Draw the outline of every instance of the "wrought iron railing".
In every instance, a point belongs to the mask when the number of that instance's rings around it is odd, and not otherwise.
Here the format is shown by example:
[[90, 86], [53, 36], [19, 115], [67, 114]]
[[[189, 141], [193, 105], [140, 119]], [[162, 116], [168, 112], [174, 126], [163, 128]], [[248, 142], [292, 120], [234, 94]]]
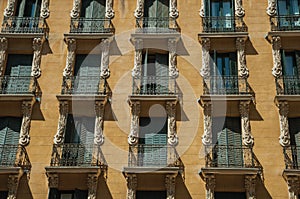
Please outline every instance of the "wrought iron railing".
[[271, 30], [274, 31], [285, 31], [300, 30], [300, 16], [299, 14], [297, 15], [282, 15], [270, 17]]
[[150, 17], [142, 17], [144, 18], [140, 18], [136, 19], [136, 28], [137, 26], [136, 32], [141, 33], [176, 33], [180, 32], [180, 28], [175, 18], [163, 17], [152, 18]]
[[70, 33], [79, 33], [77, 34], [84, 33], [114, 33], [114, 29], [115, 30], [112, 23], [110, 19], [102, 19], [84, 18], [78, 18], [74, 19], [71, 19], [70, 29]]
[[94, 76], [72, 76], [70, 77], [63, 77], [62, 91], [60, 92], [63, 94], [70, 94], [83, 95], [87, 94], [100, 95], [110, 94], [111, 90], [106, 80], [106, 79], [100, 77]]
[[262, 169], [262, 167], [255, 155], [251, 147], [242, 146], [226, 145], [215, 145], [213, 146], [206, 146], [205, 150], [206, 152], [206, 158], [205, 156], [206, 163], [206, 167], [210, 167], [231, 168], [258, 168]]
[[144, 76], [140, 77], [133, 77], [133, 81], [132, 92], [133, 95], [175, 95], [179, 93], [179, 89], [176, 82], [176, 79], [172, 78], [168, 76]]
[[251, 90], [246, 78], [241, 78], [237, 76], [210, 76], [209, 78], [205, 78], [203, 81], [203, 85], [204, 93], [205, 95], [209, 94], [214, 95], [234, 95], [251, 94]]
[[31, 76], [3, 76], [1, 77], [0, 78], [0, 94], [29, 94], [40, 95], [41, 91], [37, 80], [35, 77]]
[[300, 146], [290, 145], [292, 146], [285, 147], [283, 148], [284, 158], [286, 169], [300, 169]]
[[276, 78], [275, 82], [276, 84], [277, 95], [300, 95], [300, 79], [299, 77], [289, 76], [282, 76], [284, 77]]
[[38, 33], [47, 33], [49, 30], [48, 26], [45, 19], [37, 17], [23, 17], [12, 16], [8, 17], [4, 17], [2, 25], [2, 32], [5, 33], [23, 33], [27, 34]]
[[247, 32], [248, 30], [246, 25], [242, 17], [230, 16], [205, 16], [207, 17], [202, 17], [202, 20], [203, 32], [209, 33], [220, 32]]
[[24, 147], [20, 145], [8, 145], [4, 144], [6, 145], [0, 145], [0, 166], [3, 167], [20, 167], [25, 171], [29, 172], [31, 168], [31, 164], [27, 153], [25, 147]]

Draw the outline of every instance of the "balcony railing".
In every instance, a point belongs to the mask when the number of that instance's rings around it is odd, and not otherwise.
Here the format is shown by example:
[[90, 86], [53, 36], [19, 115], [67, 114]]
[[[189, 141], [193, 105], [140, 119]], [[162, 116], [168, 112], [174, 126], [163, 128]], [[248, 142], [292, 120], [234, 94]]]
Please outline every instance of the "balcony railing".
[[4, 77], [0, 77], [0, 94], [30, 94], [39, 95], [41, 92], [39, 85], [36, 78], [31, 76], [25, 76], [21, 77], [13, 76], [2, 76]]
[[76, 166], [80, 167], [97, 166], [104, 168], [108, 165], [107, 164], [101, 149], [100, 146], [91, 144], [89, 145], [78, 144], [72, 143], [67, 143], [59, 145], [54, 144], [53, 147], [50, 166], [57, 167], [61, 166], [70, 167]]
[[247, 147], [245, 146], [223, 145], [216, 145], [214, 146], [208, 146], [205, 148], [206, 152], [206, 167], [232, 168], [259, 168], [261, 169], [262, 167], [258, 160], [253, 152], [252, 148]]
[[274, 31], [287, 31], [300, 30], [300, 15], [279, 15], [281, 16], [276, 16], [270, 17], [271, 30]]
[[204, 79], [203, 84], [204, 94], [206, 95], [210, 94], [211, 95], [236, 95], [251, 94], [250, 86], [249, 85], [246, 78], [241, 78], [237, 76], [212, 76], [209, 78]]
[[293, 146], [285, 147], [283, 148], [284, 158], [286, 169], [300, 169], [300, 146], [299, 146], [291, 145]]
[[291, 76], [284, 76], [279, 78], [276, 78], [275, 82], [276, 84], [277, 95], [300, 95], [300, 78]]
[[24, 147], [20, 145], [8, 145], [4, 144], [6, 145], [0, 145], [0, 167], [20, 167], [25, 171], [29, 172], [31, 168], [31, 164], [27, 153], [25, 147]]
[[110, 19], [102, 19], [84, 18], [78, 18], [76, 19], [71, 19], [70, 32], [71, 33], [76, 33], [80, 34], [85, 33], [114, 33], [114, 28], [112, 23]]
[[134, 77], [133, 78], [132, 94], [135, 95], [175, 95], [179, 93], [179, 89], [176, 82], [176, 79], [172, 78], [168, 76], [143, 76], [138, 78]]
[[63, 80], [62, 89], [61, 93], [64, 94], [87, 95], [85, 94], [100, 95], [110, 94], [111, 90], [106, 80], [100, 77], [94, 76], [95, 77], [89, 76], [73, 76], [71, 77], [64, 77]]
[[145, 18], [140, 18], [136, 19], [136, 25], [137, 29], [136, 32], [139, 33], [176, 33], [180, 32], [180, 28], [178, 24], [177, 23], [176, 19], [167, 17], [155, 18], [147, 17], [143, 17]]
[[26, 34], [41, 33], [47, 33], [49, 28], [45, 20], [45, 19], [37, 17], [20, 17], [13, 16], [9, 17], [4, 17], [2, 25], [2, 32], [5, 33], [22, 33]]
[[209, 33], [228, 32], [247, 32], [248, 30], [246, 25], [244, 22], [242, 17], [230, 16], [208, 16], [202, 18], [203, 32]]

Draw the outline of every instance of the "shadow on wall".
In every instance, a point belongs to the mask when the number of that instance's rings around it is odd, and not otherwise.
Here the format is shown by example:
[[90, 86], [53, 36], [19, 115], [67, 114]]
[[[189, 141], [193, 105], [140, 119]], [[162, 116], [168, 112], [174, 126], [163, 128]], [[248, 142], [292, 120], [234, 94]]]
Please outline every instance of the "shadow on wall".
[[29, 184], [28, 178], [26, 174], [24, 174], [20, 179], [19, 184], [17, 196], [17, 198], [28, 199], [33, 199], [33, 197], [30, 189]]
[[186, 186], [184, 180], [181, 175], [178, 175], [176, 179], [176, 197], [174, 198], [181, 198], [188, 199], [192, 199], [191, 195], [190, 195], [189, 191]]
[[261, 180], [257, 179], [256, 187], [256, 191], [257, 199], [272, 199], [271, 195], [270, 194], [264, 184]]
[[106, 178], [103, 174], [103, 172], [99, 177], [97, 191], [97, 198], [100, 199], [112, 199], [112, 196], [109, 189], [107, 185]]

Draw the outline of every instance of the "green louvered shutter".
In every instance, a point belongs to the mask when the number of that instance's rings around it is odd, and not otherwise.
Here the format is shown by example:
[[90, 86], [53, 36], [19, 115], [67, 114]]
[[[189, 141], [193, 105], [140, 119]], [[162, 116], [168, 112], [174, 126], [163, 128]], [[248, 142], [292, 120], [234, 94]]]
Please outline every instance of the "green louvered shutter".
[[157, 27], [162, 28], [169, 28], [169, 0], [157, 0], [157, 11], [156, 16], [158, 19]]
[[95, 118], [93, 117], [85, 117], [81, 118], [81, 123], [80, 142], [81, 146], [83, 150], [80, 155], [82, 158], [83, 156], [83, 163], [86, 164], [91, 164], [92, 159], [92, 155], [93, 151], [92, 150], [94, 135], [95, 122]]
[[2, 158], [6, 156], [4, 155], [6, 150], [5, 149], [5, 144], [4, 146], [5, 142], [6, 134], [8, 126], [8, 122], [7, 118], [0, 118], [0, 165], [2, 165], [5, 160]]
[[168, 64], [169, 60], [168, 58], [168, 54], [156, 54], [155, 64], [156, 76], [156, 92], [158, 92], [160, 94], [168, 94], [169, 88], [169, 69]]
[[[83, 17], [87, 19], [104, 19], [105, 17], [106, 0], [89, 0], [87, 1], [83, 1], [83, 4], [81, 12], [81, 17]], [[97, 32], [97, 30], [105, 28], [104, 27], [104, 21], [102, 20], [86, 20], [83, 25], [85, 30], [89, 32]]]
[[227, 129], [223, 129], [223, 130], [217, 133], [218, 146], [217, 155], [217, 165], [222, 167], [223, 166], [227, 166], [228, 161], [227, 138]]
[[153, 28], [167, 28], [169, 27], [169, 23], [168, 19], [169, 15], [169, 1], [167, 0], [148, 0], [145, 2], [144, 15], [147, 19], [148, 18], [146, 22], [144, 23], [144, 27]]

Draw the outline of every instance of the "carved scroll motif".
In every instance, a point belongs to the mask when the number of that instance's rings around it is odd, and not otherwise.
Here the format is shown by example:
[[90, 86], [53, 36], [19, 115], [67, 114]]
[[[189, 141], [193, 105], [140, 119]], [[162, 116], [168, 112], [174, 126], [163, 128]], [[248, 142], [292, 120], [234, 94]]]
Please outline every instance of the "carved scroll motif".
[[212, 118], [211, 114], [212, 110], [212, 103], [210, 102], [206, 102], [203, 104], [204, 114], [204, 133], [202, 137], [202, 141], [203, 145], [207, 146], [212, 145]]
[[178, 139], [176, 127], [176, 106], [177, 102], [175, 101], [167, 101], [166, 104], [166, 109], [168, 117], [168, 144], [172, 146], [177, 146], [178, 144]]
[[115, 14], [114, 10], [113, 9], [113, 0], [106, 0], [106, 8], [105, 17], [109, 19], [110, 19], [114, 18]]
[[272, 73], [274, 77], [278, 78], [282, 76], [282, 71], [281, 56], [280, 52], [281, 44], [281, 38], [278, 36], [273, 36], [272, 39], [272, 48], [273, 60], [273, 64], [274, 64], [272, 69]]
[[278, 104], [279, 112], [280, 128], [280, 132], [279, 143], [284, 147], [290, 146], [290, 138], [289, 129], [288, 118], [289, 106], [288, 102], [282, 101], [281, 100]]
[[134, 41], [135, 47], [135, 51], [134, 68], [132, 70], [132, 76], [138, 78], [141, 76], [142, 66], [142, 54], [143, 44], [143, 40], [141, 39], [137, 39]]
[[276, 10], [277, 5], [276, 4], [276, 0], [268, 0], [268, 6], [266, 11], [269, 16], [275, 16], [277, 13], [277, 8]]
[[108, 78], [110, 77], [109, 62], [109, 53], [110, 43], [110, 39], [103, 39], [101, 45], [102, 49], [101, 64], [101, 71], [100, 76], [104, 78]]
[[177, 59], [176, 48], [178, 40], [176, 39], [169, 39], [168, 43], [169, 55], [169, 75], [170, 77], [176, 79], [174, 78], [178, 78], [179, 74], [179, 71], [177, 67]]
[[66, 63], [66, 66], [63, 72], [63, 76], [65, 77], [69, 77], [72, 76], [74, 66], [75, 62], [75, 56], [76, 44], [76, 40], [74, 39], [68, 39], [67, 42], [68, 47], [68, 51]]
[[246, 64], [245, 46], [245, 39], [243, 38], [237, 38], [236, 43], [237, 52], [238, 62], [238, 66], [239, 76], [243, 78], [248, 78], [249, 76], [249, 71]]
[[178, 18], [179, 14], [179, 12], [177, 8], [177, 0], [170, 0], [170, 7], [169, 14], [171, 18], [176, 18], [174, 19]]
[[238, 17], [243, 17], [245, 15], [245, 11], [242, 5], [242, 0], [235, 0], [235, 15]]
[[208, 38], [203, 38], [201, 42], [202, 46], [202, 67], [200, 71], [200, 75], [204, 78], [208, 78], [210, 75], [210, 56], [209, 52], [210, 48], [210, 39]]
[[88, 174], [87, 184], [88, 188], [88, 199], [96, 199], [97, 193], [98, 177], [98, 175], [96, 174]]
[[81, 4], [81, 0], [74, 0], [73, 3], [73, 7], [70, 14], [71, 18], [75, 19], [79, 17], [80, 13]]
[[140, 17], [141, 19], [144, 15], [144, 0], [137, 0], [137, 6], [134, 13], [134, 16], [139, 19]]
[[242, 136], [243, 144], [246, 146], [252, 147], [254, 143], [254, 139], [251, 133], [250, 120], [249, 115], [250, 105], [250, 101], [241, 101], [240, 104], [241, 123], [242, 132]]
[[126, 176], [127, 186], [127, 199], [136, 199], [136, 195], [137, 183], [137, 178], [136, 174], [128, 174], [130, 175]]
[[167, 199], [175, 199], [175, 193], [176, 181], [176, 177], [177, 173], [176, 175], [166, 175], [165, 180], [165, 185], [167, 193]]
[[245, 184], [246, 194], [248, 199], [256, 199], [256, 188], [255, 190], [256, 184], [256, 175], [246, 175], [245, 178]]
[[31, 76], [38, 78], [40, 77], [41, 73], [40, 65], [41, 63], [41, 54], [43, 42], [41, 38], [34, 38], [33, 41], [33, 56], [32, 69]]
[[47, 173], [48, 180], [48, 184], [49, 188], [58, 188], [59, 183], [59, 179], [58, 174], [54, 173]]
[[136, 101], [132, 102], [131, 101], [130, 107], [131, 105], [131, 128], [130, 133], [128, 137], [128, 143], [131, 145], [136, 145], [138, 143], [139, 131], [139, 122], [140, 106], [140, 102]]
[[57, 132], [55, 136], [54, 137], [54, 144], [60, 145], [58, 144], [63, 144], [64, 140], [64, 134], [66, 126], [68, 113], [69, 108], [68, 103], [67, 101], [60, 101], [59, 110], [60, 114], [59, 116], [59, 120]]
[[199, 14], [201, 17], [205, 17], [205, 12], [204, 1], [206, 0], [201, 0], [201, 7], [199, 13]]
[[289, 195], [289, 199], [294, 199], [298, 197], [296, 196], [300, 193], [299, 186], [299, 181], [298, 176], [289, 176], [288, 175], [287, 180]]
[[41, 11], [40, 16], [45, 19], [49, 17], [50, 13], [49, 6], [49, 0], [43, 0], [42, 3], [41, 7]]
[[23, 101], [22, 106], [22, 110], [23, 116], [21, 128], [19, 142], [19, 144], [23, 146], [27, 146], [28, 145], [30, 141], [30, 137], [29, 135], [31, 119], [32, 107], [32, 102], [30, 101]]
[[96, 121], [94, 137], [94, 144], [97, 145], [102, 145], [104, 142], [103, 126], [104, 120], [104, 113], [105, 103], [102, 101], [96, 101], [95, 103]]
[[5, 37], [1, 37], [3, 38], [0, 38], [0, 78], [4, 73], [4, 69], [6, 57], [6, 52], [8, 45], [8, 41]]
[[214, 175], [207, 175], [205, 178], [206, 183], [205, 187], [206, 185], [206, 199], [214, 199], [214, 192], [216, 185], [216, 180]]
[[14, 12], [15, 4], [15, 0], [8, 0], [7, 2], [7, 6], [4, 10], [4, 16], [7, 17], [13, 16]]
[[8, 180], [7, 184], [8, 190], [8, 195], [7, 199], [17, 199], [17, 192], [19, 184], [19, 179], [21, 178], [17, 175], [14, 175], [12, 174], [8, 176]]

